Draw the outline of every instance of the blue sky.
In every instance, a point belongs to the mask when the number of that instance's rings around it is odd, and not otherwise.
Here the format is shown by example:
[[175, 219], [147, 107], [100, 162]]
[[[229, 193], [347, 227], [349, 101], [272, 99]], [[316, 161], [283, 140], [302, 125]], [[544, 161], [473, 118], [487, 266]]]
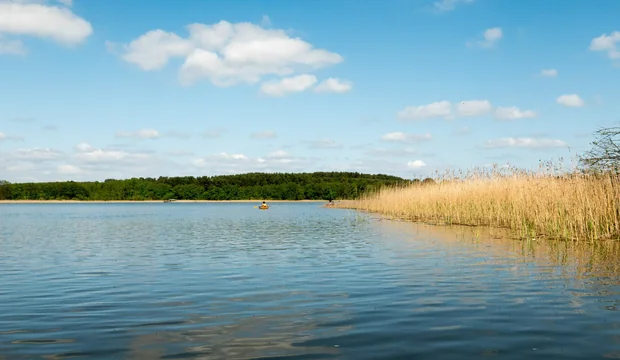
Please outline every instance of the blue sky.
[[147, 7], [137, 1], [109, 0], [0, 0], [0, 178], [11, 181], [94, 180], [140, 176], [214, 175], [245, 172], [354, 171], [393, 174], [409, 178], [428, 176], [437, 170], [460, 169], [508, 163], [520, 167], [536, 167], [539, 160], [568, 159], [587, 149], [597, 127], [616, 125], [620, 111], [620, 47], [619, 2], [611, 0], [592, 1], [406, 0], [358, 1], [257, 1], [150, 0]]

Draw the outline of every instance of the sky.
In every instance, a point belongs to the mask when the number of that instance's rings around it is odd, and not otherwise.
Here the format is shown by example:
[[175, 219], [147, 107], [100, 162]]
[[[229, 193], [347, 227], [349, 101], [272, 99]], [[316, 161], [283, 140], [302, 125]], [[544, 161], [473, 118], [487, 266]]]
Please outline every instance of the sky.
[[483, 168], [494, 164], [536, 169], [540, 161], [564, 162], [569, 167], [576, 155], [588, 149], [597, 128], [617, 125], [620, 110], [620, 0], [535, 1], [465, 0], [320, 0], [152, 1], [100, 0], [0, 0], [0, 179], [15, 182], [76, 180], [80, 181], [163, 176], [209, 176], [253, 172], [353, 171], [422, 178], [447, 170]]

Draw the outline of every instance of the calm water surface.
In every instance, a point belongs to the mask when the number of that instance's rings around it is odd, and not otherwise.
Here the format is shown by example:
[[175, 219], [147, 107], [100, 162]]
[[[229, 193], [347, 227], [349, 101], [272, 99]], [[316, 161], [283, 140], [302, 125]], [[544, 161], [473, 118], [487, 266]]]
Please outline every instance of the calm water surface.
[[543, 242], [528, 243], [497, 239], [488, 233], [385, 221], [372, 216], [305, 203], [274, 203], [269, 211], [260, 211], [247, 204], [50, 204], [0, 205], [0, 359], [249, 359], [256, 358], [319, 359], [591, 359], [620, 358], [620, 258], [617, 244], [589, 247]]

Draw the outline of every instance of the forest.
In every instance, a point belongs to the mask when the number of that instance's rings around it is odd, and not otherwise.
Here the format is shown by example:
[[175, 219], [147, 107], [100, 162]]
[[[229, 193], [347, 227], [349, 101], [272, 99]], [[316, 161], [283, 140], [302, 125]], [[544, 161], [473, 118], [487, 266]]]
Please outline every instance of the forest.
[[250, 173], [234, 175], [169, 177], [148, 178], [110, 179], [103, 181], [79, 182], [69, 181], [63, 182], [11, 183], [0, 180], [0, 200], [173, 200], [308, 200], [355, 199], [364, 193], [378, 190], [383, 187], [410, 183], [410, 181], [399, 177], [381, 174], [365, 174], [354, 172], [315, 172], [313, 173]]

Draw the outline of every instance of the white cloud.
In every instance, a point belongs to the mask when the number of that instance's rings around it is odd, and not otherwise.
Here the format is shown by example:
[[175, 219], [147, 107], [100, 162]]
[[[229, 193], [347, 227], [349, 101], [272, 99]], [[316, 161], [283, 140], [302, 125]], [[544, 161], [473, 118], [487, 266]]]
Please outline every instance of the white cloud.
[[544, 69], [541, 71], [541, 75], [547, 77], [557, 77], [558, 75], [558, 71], [555, 69]]
[[125, 53], [121, 56], [124, 61], [136, 64], [143, 70], [148, 71], [159, 69], [165, 66], [171, 57], [179, 57], [188, 55], [193, 49], [193, 44], [189, 41], [184, 39], [173, 33], [166, 32], [158, 29], [150, 31], [141, 36], [124, 47]]
[[93, 180], [102, 180], [110, 178], [124, 178], [146, 176], [152, 177], [178, 175], [179, 171], [185, 172], [187, 167], [179, 164], [169, 158], [159, 157], [154, 153], [142, 152], [109, 148], [98, 148], [87, 143], [83, 142], [76, 145], [72, 153], [65, 154], [53, 149], [43, 148], [20, 149], [7, 153], [0, 152], [0, 172], [7, 180], [16, 182], [25, 181]]
[[75, 150], [78, 152], [87, 152], [95, 150], [95, 148], [89, 144], [85, 142], [80, 142], [82, 143], [78, 143], [75, 147]]
[[146, 71], [159, 69], [165, 66], [172, 57], [184, 57], [185, 61], [180, 69], [179, 77], [183, 84], [190, 85], [205, 78], [217, 86], [230, 86], [240, 83], [256, 83], [265, 75], [287, 76], [304, 69], [316, 69], [343, 62], [342, 56], [323, 49], [317, 49], [302, 39], [289, 36], [285, 31], [276, 29], [266, 29], [250, 23], [232, 23], [225, 21], [210, 25], [196, 23], [185, 26], [189, 33], [188, 38], [183, 38], [176, 34], [158, 29], [146, 33], [126, 45], [122, 46], [122, 58]]
[[483, 34], [484, 40], [473, 42], [468, 42], [467, 45], [470, 46], [478, 45], [478, 46], [486, 48], [490, 48], [496, 45], [500, 41], [503, 36], [503, 31], [499, 26], [494, 28], [490, 28], [486, 30]]
[[581, 107], [585, 105], [585, 101], [576, 94], [570, 94], [568, 95], [562, 95], [557, 98], [556, 101], [560, 104], [567, 107]]
[[444, 100], [444, 101], [435, 102], [427, 105], [415, 106], [409, 106], [398, 112], [397, 116], [402, 119], [411, 120], [417, 120], [438, 117], [450, 118], [451, 114], [451, 106], [450, 102]]
[[616, 60], [620, 59], [620, 52], [619, 48], [620, 38], [620, 31], [614, 31], [608, 35], [603, 33], [601, 36], [592, 39], [589, 49], [592, 51], [605, 51], [610, 59]]
[[86, 164], [94, 164], [98, 165], [107, 164], [130, 165], [137, 165], [151, 157], [151, 155], [143, 153], [133, 153], [125, 151], [113, 149], [105, 149], [97, 148], [87, 143], [82, 142], [76, 146], [76, 152], [73, 157], [80, 162]]
[[90, 23], [76, 15], [66, 7], [59, 7], [33, 3], [19, 2], [0, 2], [0, 52], [16, 54], [23, 54], [27, 51], [19, 40], [11, 39], [6, 40], [6, 35], [17, 36], [30, 36], [50, 39], [64, 46], [70, 46], [80, 44], [94, 32]]
[[259, 139], [272, 139], [277, 137], [277, 133], [273, 131], [262, 131], [264, 132], [259, 132], [253, 133], [250, 135], [252, 138]]
[[502, 138], [498, 139], [488, 140], [484, 146], [484, 147], [489, 148], [536, 148], [538, 149], [545, 148], [566, 147], [567, 145], [564, 141], [556, 139], [542, 138], [531, 138], [523, 137], [519, 138], [510, 137], [506, 138]]
[[23, 160], [36, 161], [55, 161], [63, 157], [63, 154], [60, 152], [52, 149], [46, 148], [34, 148], [30, 149], [17, 149], [13, 155], [15, 159]]
[[408, 134], [401, 132], [393, 132], [385, 134], [381, 137], [381, 140], [388, 142], [414, 143], [417, 143], [430, 140], [432, 137], [429, 133], [423, 134]]
[[196, 158], [191, 161], [191, 165], [199, 169], [208, 168], [210, 172], [219, 174], [224, 173], [243, 173], [259, 171], [269, 172], [284, 171], [295, 171], [308, 170], [308, 166], [312, 164], [306, 159], [296, 157], [283, 150], [276, 150], [262, 157], [251, 157], [244, 154], [231, 154], [224, 152], [210, 155], [200, 158]]
[[426, 165], [423, 161], [419, 160], [414, 160], [416, 161], [410, 161], [406, 164], [409, 168], [418, 169], [426, 166]]
[[529, 110], [522, 111], [518, 107], [514, 106], [512, 107], [498, 107], [495, 112], [495, 118], [502, 120], [508, 120], [528, 118], [532, 118], [536, 116], [536, 112]]
[[353, 86], [352, 82], [335, 78], [328, 78], [315, 87], [314, 92], [337, 93], [343, 93], [347, 92], [351, 90]]
[[261, 92], [270, 96], [279, 97], [284, 96], [291, 93], [302, 92], [313, 86], [317, 81], [316, 77], [313, 75], [304, 74], [293, 77], [284, 78], [279, 81], [274, 81], [263, 83], [260, 88]]
[[462, 3], [463, 4], [469, 4], [474, 2], [474, 0], [438, 0], [433, 3], [433, 5], [434, 9], [441, 12], [450, 11], [454, 10], [458, 4]]
[[[221, 152], [221, 153], [212, 154], [205, 158], [206, 159], [216, 160], [237, 161], [248, 161], [249, 159], [246, 155], [242, 154], [229, 154], [225, 152]], [[204, 159], [200, 159], [200, 161], [204, 161]]]
[[270, 159], [289, 159], [293, 157], [287, 151], [283, 150], [276, 150], [266, 155], [265, 158]]
[[503, 37], [503, 33], [501, 28], [497, 27], [496, 28], [492, 28], [488, 29], [484, 32], [484, 37], [487, 43], [489, 43], [491, 46], [498, 41]]
[[457, 111], [460, 116], [468, 117], [469, 116], [480, 116], [485, 114], [489, 112], [492, 108], [491, 103], [487, 100], [472, 100], [468, 101], [464, 101], [460, 102], [457, 106]]
[[158, 131], [153, 129], [142, 129], [135, 132], [130, 132], [120, 131], [116, 133], [116, 137], [123, 138], [133, 138], [152, 139], [156, 139], [160, 137], [160, 135]]

